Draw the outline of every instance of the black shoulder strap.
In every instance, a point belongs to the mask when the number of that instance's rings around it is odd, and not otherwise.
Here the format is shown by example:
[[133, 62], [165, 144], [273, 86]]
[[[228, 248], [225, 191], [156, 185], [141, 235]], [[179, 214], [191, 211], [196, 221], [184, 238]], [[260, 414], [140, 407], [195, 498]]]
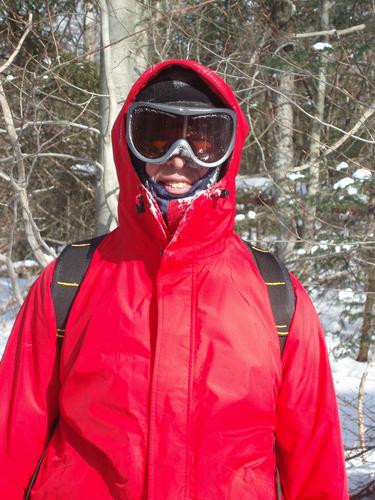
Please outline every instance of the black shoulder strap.
[[57, 336], [61, 345], [64, 335], [66, 325], [72, 305], [77, 294], [81, 283], [86, 273], [95, 250], [105, 235], [91, 239], [73, 243], [66, 246], [60, 255], [57, 262], [55, 269], [51, 286], [51, 293], [55, 311], [57, 331]]
[[[71, 307], [78, 292], [81, 283], [86, 273], [95, 250], [105, 236], [103, 235], [92, 239], [73, 243], [66, 246], [58, 258], [53, 277], [51, 287], [51, 291], [54, 307], [56, 319], [58, 344], [57, 342], [57, 359], [59, 364], [60, 354], [66, 325]], [[59, 418], [57, 418], [50, 427], [49, 437], [25, 492], [24, 500], [29, 500], [31, 492], [47, 449], [50, 440], [58, 424]]]
[[288, 270], [282, 262], [273, 254], [256, 247], [245, 241], [252, 254], [256, 264], [266, 284], [270, 300], [277, 331], [279, 336], [281, 354], [283, 353], [295, 307], [295, 297]]

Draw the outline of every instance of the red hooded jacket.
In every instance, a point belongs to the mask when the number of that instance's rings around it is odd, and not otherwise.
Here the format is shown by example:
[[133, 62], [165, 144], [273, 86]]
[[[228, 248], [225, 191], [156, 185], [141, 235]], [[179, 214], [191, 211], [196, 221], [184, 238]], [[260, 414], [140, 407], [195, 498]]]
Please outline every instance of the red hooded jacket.
[[[101, 241], [70, 313], [59, 366], [56, 361], [56, 328], [50, 288], [55, 262], [48, 266], [33, 286], [19, 314], [0, 366], [0, 499], [21, 500], [47, 441], [48, 446], [31, 495], [31, 500], [274, 500], [276, 461], [285, 500], [325, 499], [340, 500], [348, 498], [338, 411], [323, 334], [314, 307], [299, 282], [292, 276], [296, 300], [296, 310], [282, 359], [267, 290], [247, 248], [233, 231], [235, 211], [235, 179], [248, 126], [231, 89], [210, 69], [190, 61], [168, 61], [152, 67], [138, 79], [114, 125], [112, 138], [119, 183], [119, 227]], [[128, 153], [125, 136], [126, 110], [139, 91], [160, 71], [174, 65], [193, 69], [238, 115], [235, 147], [224, 178], [192, 201], [173, 236], [169, 234], [156, 202], [137, 177]], [[49, 429], [58, 414], [59, 423], [48, 443]], [[141, 213], [135, 209], [141, 195], [146, 210]], [[218, 196], [224, 188], [229, 196]]]

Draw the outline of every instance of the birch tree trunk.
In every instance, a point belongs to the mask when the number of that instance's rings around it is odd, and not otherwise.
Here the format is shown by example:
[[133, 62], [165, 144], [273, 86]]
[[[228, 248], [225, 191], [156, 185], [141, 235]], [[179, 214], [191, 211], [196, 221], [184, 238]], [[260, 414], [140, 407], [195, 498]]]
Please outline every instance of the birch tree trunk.
[[[289, 189], [288, 174], [294, 166], [294, 112], [292, 104], [295, 86], [293, 70], [286, 64], [278, 76], [279, 84], [278, 91], [275, 95], [275, 116], [276, 120], [274, 132], [275, 145], [273, 155], [273, 163], [274, 179], [276, 186], [276, 204], [279, 215], [279, 224], [277, 250], [278, 255], [284, 260], [294, 247], [295, 224], [292, 211], [288, 206], [289, 194], [287, 190]], [[282, 38], [296, 10], [294, 3], [290, 0], [271, 0], [270, 6], [273, 21], [277, 27], [278, 33], [280, 38], [278, 51], [284, 52]]]
[[370, 343], [371, 345], [371, 337], [373, 333], [372, 328], [374, 321], [374, 315], [375, 291], [375, 263], [371, 263], [369, 266], [367, 280], [366, 292], [367, 292], [364, 310], [364, 316], [361, 331], [359, 352], [357, 357], [357, 361], [364, 362], [368, 362]]
[[[319, 160], [321, 148], [322, 122], [324, 118], [325, 100], [326, 96], [328, 59], [326, 55], [323, 51], [320, 57], [320, 66], [319, 70], [317, 94], [315, 106], [316, 111], [315, 115], [317, 119], [313, 121], [309, 150], [309, 171], [308, 194], [308, 210], [305, 222], [305, 227], [304, 236], [306, 240], [305, 246], [310, 247], [315, 237], [316, 204], [316, 200], [319, 190], [319, 186], [320, 170], [323, 162]], [[329, 11], [332, 5], [329, 0], [321, 0], [321, 28], [323, 32], [329, 29]], [[324, 41], [329, 41], [325, 35]]]
[[145, 59], [140, 53], [140, 48], [142, 37], [136, 36], [130, 36], [138, 29], [142, 21], [143, 7], [141, 3], [135, 0], [102, 0], [100, 4], [101, 26], [101, 43], [103, 48], [100, 55], [100, 83], [101, 91], [100, 108], [102, 141], [100, 151], [100, 162], [103, 166], [102, 176], [97, 186], [96, 207], [97, 234], [102, 234], [114, 228], [117, 223], [117, 200], [118, 186], [114, 162], [113, 161], [111, 141], [111, 131], [113, 123], [129, 91], [137, 76], [145, 66]]
[[90, 2], [85, 3], [84, 29], [83, 34], [84, 39], [85, 53], [86, 54], [85, 59], [89, 62], [96, 63], [98, 68], [100, 63], [99, 58], [99, 39], [100, 31], [98, 15], [98, 10], [96, 6]]
[[294, 247], [295, 224], [292, 211], [285, 206], [289, 197], [286, 191], [288, 174], [294, 166], [294, 145], [293, 141], [294, 115], [292, 104], [291, 102], [294, 91], [294, 73], [290, 70], [281, 73], [279, 89], [281, 93], [276, 95], [275, 114], [276, 118], [275, 137], [275, 147], [273, 163], [275, 171], [276, 191], [276, 201], [277, 205], [284, 205], [280, 211], [283, 215], [280, 219], [280, 225], [277, 248], [278, 255], [284, 260]]

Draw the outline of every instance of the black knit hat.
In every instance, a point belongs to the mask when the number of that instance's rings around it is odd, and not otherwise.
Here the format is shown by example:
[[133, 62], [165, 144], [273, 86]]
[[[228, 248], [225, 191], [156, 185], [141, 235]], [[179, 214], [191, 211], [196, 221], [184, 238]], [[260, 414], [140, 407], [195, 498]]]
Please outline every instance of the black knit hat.
[[190, 105], [200, 105], [212, 107], [223, 107], [223, 103], [198, 76], [195, 72], [187, 69], [177, 68], [173, 67], [164, 71], [148, 84], [136, 97], [136, 101], [140, 101], [160, 103], [182, 103]]

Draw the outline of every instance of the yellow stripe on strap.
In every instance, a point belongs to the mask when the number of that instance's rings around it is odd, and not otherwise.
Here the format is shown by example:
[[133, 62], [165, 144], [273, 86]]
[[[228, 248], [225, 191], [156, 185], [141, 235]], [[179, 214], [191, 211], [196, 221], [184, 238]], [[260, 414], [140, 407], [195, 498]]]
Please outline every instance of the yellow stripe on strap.
[[280, 335], [284, 336], [288, 335], [289, 332], [288, 331], [284, 332], [280, 332], [279, 330], [278, 335]]
[[71, 246], [72, 247], [82, 247], [89, 246], [92, 244], [90, 243], [85, 243], [79, 244], [75, 243], [77, 244], [72, 243]]
[[265, 282], [266, 285], [271, 286], [275, 286], [284, 285], [287, 283], [283, 282]]
[[287, 328], [287, 325], [276, 325], [276, 328]]
[[62, 282], [58, 281], [57, 284], [64, 286], [78, 287], [79, 285], [79, 283], [71, 282]]

